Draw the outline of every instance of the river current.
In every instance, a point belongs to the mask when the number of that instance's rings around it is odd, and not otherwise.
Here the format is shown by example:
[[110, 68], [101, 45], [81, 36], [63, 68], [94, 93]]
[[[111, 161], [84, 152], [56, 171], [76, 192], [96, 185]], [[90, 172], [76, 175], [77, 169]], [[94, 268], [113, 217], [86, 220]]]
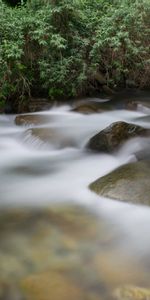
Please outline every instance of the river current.
[[[80, 207], [94, 214], [99, 221], [103, 223], [104, 229], [103, 235], [108, 242], [103, 249], [100, 237], [101, 233], [98, 229], [95, 237], [90, 244], [90, 232], [88, 243], [79, 249], [76, 254], [80, 261], [76, 261], [77, 273], [80, 273], [84, 264], [86, 274], [85, 262], [81, 260], [82, 255], [90, 254], [90, 258], [99, 256], [102, 258], [97, 258], [96, 271], [92, 264], [93, 272], [97, 273], [98, 261], [103, 274], [102, 281], [107, 286], [106, 299], [113, 289], [128, 284], [149, 287], [150, 255], [150, 240], [149, 236], [150, 226], [150, 208], [116, 201], [99, 197], [88, 189], [88, 185], [97, 178], [128, 162], [136, 161], [135, 150], [142, 150], [143, 139], [136, 139], [125, 144], [120, 150], [113, 154], [93, 153], [86, 149], [86, 144], [92, 136], [113, 122], [121, 120], [150, 127], [149, 123], [138, 120], [138, 118], [146, 115], [147, 111], [137, 111], [117, 110], [91, 114], [87, 115], [71, 112], [69, 105], [61, 107], [55, 107], [48, 111], [36, 113], [44, 120], [38, 124], [32, 123], [21, 126], [14, 125], [15, 115], [0, 115], [0, 208], [1, 212], [20, 210], [39, 210], [49, 208], [55, 205], [60, 206], [75, 207], [75, 213], [76, 223], [81, 222]], [[17, 269], [15, 263], [13, 268], [12, 259], [18, 255], [13, 243], [21, 243], [17, 234], [18, 228], [14, 227], [10, 234], [6, 224], [10, 220], [6, 217], [3, 234], [1, 238], [0, 262], [2, 266], [0, 273], [0, 278], [9, 279], [13, 276], [13, 271], [23, 278], [35, 272], [36, 268], [29, 272], [24, 265]], [[22, 243], [23, 247], [30, 247], [29, 232], [20, 231], [20, 235], [25, 237]], [[53, 298], [31, 297], [31, 299], [52, 300], [60, 299], [54, 294]], [[95, 279], [86, 279], [83, 284], [87, 289]], [[9, 256], [11, 262], [5, 263], [5, 249], [9, 249]], [[45, 270], [45, 262], [37, 268], [38, 272]], [[41, 140], [39, 132], [45, 128], [45, 135]], [[21, 249], [19, 253], [21, 261], [25, 255]], [[23, 299], [15, 297], [15, 292], [13, 298], [5, 297], [0, 299]], [[51, 138], [47, 137], [47, 132], [51, 132]], [[71, 262], [76, 258], [68, 256]], [[23, 244], [25, 239], [29, 245]], [[70, 238], [74, 238], [73, 231]], [[97, 299], [84, 297], [84, 299]], [[76, 270], [73, 264], [72, 270]], [[98, 293], [95, 287], [94, 293]], [[32, 118], [35, 114], [30, 114]]]

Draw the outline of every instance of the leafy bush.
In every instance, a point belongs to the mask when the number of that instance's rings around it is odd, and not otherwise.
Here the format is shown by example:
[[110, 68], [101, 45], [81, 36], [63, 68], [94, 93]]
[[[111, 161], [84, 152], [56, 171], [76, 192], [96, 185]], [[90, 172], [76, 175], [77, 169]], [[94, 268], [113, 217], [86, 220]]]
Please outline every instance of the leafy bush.
[[[137, 1], [131, 0], [125, 0], [123, 1], [116, 1], [116, 4], [108, 6], [107, 14], [103, 15], [101, 19], [101, 22], [96, 31], [93, 41], [94, 46], [91, 52], [92, 59], [99, 64], [106, 74], [108, 84], [117, 85], [122, 81], [129, 79], [133, 80], [138, 86], [143, 87], [149, 85], [150, 75], [150, 46], [149, 42], [150, 28], [150, 2], [147, 0]], [[99, 61], [101, 56], [101, 62]]]
[[9, 100], [18, 103], [26, 101], [31, 94], [38, 93], [46, 95], [51, 99], [56, 98], [67, 98], [79, 95], [84, 95], [89, 91], [95, 79], [93, 75], [97, 72], [101, 72], [106, 79], [107, 85], [113, 88], [125, 83], [128, 79], [134, 81], [138, 86], [143, 87], [148, 86], [150, 77], [149, 39], [150, 29], [150, 5], [149, 0], [123, 0], [92, 0], [28, 0], [26, 4], [18, 6], [14, 8], [8, 6], [0, 0], [0, 101]]

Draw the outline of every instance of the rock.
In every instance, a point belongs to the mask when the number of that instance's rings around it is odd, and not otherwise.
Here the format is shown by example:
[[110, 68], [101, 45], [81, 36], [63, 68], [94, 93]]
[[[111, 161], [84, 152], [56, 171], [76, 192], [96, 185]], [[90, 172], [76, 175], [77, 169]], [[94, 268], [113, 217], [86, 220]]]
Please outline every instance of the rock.
[[76, 144], [72, 137], [68, 135], [66, 135], [60, 130], [53, 128], [47, 127], [43, 127], [39, 128], [31, 128], [27, 130], [23, 133], [24, 138], [25, 136], [26, 141], [34, 138], [34, 139], [38, 139], [36, 140], [48, 144], [46, 145], [50, 145], [56, 149], [59, 149], [69, 147], [75, 147], [76, 145]]
[[87, 146], [87, 148], [100, 152], [111, 152], [115, 150], [125, 142], [130, 139], [135, 137], [142, 136], [146, 136], [150, 134], [150, 130], [144, 128], [140, 126], [133, 124], [131, 124], [121, 121], [117, 122], [115, 122], [91, 138]]
[[51, 120], [50, 115], [42, 114], [24, 114], [16, 116], [15, 120], [15, 124], [18, 125], [37, 125], [49, 123]]
[[86, 114], [97, 113], [108, 111], [113, 109], [113, 106], [108, 99], [106, 101], [105, 99], [102, 101], [98, 99], [96, 100], [84, 99], [86, 100], [76, 101], [74, 104], [74, 109], [73, 107], [72, 111], [75, 112]]
[[[87, 263], [99, 248], [97, 245], [100, 234], [101, 225], [97, 216], [83, 207], [71, 205], [58, 205], [45, 209], [24, 209], [0, 210], [0, 238], [1, 242], [0, 253], [0, 292], [3, 296], [2, 299], [6, 300], [39, 299], [43, 300], [48, 299], [78, 299], [99, 300], [99, 294], [95, 295], [95, 291], [90, 292], [89, 287], [93, 285], [93, 276], [96, 276], [94, 270], [89, 267]], [[13, 295], [20, 295], [20, 288], [22, 297], [25, 291], [26, 298], [13, 298]], [[12, 298], [5, 299], [4, 295], [8, 295], [9, 289], [12, 294]], [[1, 285], [1, 278], [5, 279]], [[79, 285], [82, 280], [83, 286]], [[10, 283], [9, 288], [7, 282]], [[104, 231], [104, 238], [106, 238]]]
[[136, 111], [137, 110], [141, 110], [140, 106], [139, 105], [145, 106], [150, 105], [147, 103], [150, 103], [150, 92], [145, 90], [146, 91], [139, 90], [135, 88], [127, 88], [121, 91], [117, 92], [116, 93], [112, 98], [112, 101], [116, 107], [116, 109], [127, 109]]
[[133, 100], [126, 103], [126, 108], [132, 110], [134, 110], [145, 113], [149, 113], [150, 111], [150, 101], [146, 102], [147, 101]]
[[1, 242], [0, 253], [0, 277], [9, 278], [13, 277], [13, 279], [17, 281], [18, 279], [35, 272], [39, 272], [48, 268], [64, 266], [70, 266], [72, 269], [81, 263], [81, 256], [88, 254], [88, 246], [86, 251], [84, 244], [91, 244], [91, 241], [96, 241], [100, 231], [100, 225], [97, 217], [88, 211], [83, 209], [80, 207], [70, 207], [61, 205], [62, 207], [57, 206], [50, 209], [43, 209], [39, 210], [25, 209], [1, 210], [0, 215], [0, 238]]
[[28, 300], [47, 300], [51, 299], [56, 300], [67, 300], [73, 299], [71, 300], [81, 299], [83, 298], [83, 294], [81, 290], [74, 285], [62, 275], [58, 273], [54, 272], [47, 272], [41, 274], [30, 276], [26, 279], [23, 281], [22, 285], [25, 292]]
[[135, 152], [136, 159], [139, 160], [150, 160], [150, 139], [148, 138], [149, 139], [145, 139], [141, 142], [143, 142], [142, 144], [142, 148], [138, 151]]
[[73, 109], [71, 110], [74, 112], [76, 112], [86, 114], [96, 113], [104, 111], [105, 110], [103, 110], [99, 107], [98, 107], [97, 103], [88, 103], [86, 104], [81, 104], [76, 107]]
[[120, 167], [108, 174], [100, 178], [95, 181], [89, 186], [91, 190], [95, 192], [99, 195], [113, 199], [136, 204], [150, 205], [150, 161], [141, 161], [139, 162], [131, 163]]
[[29, 112], [35, 112], [40, 111], [47, 110], [51, 108], [53, 105], [55, 103], [46, 98], [39, 98], [35, 97], [37, 98], [32, 98], [29, 100], [28, 107]]
[[27, 300], [50, 300], [48, 299], [57, 300], [71, 300], [69, 299], [76, 300], [81, 300], [85, 299], [90, 300], [99, 300], [101, 299], [99, 295], [93, 292], [84, 290], [81, 285], [79, 285], [70, 278], [69, 274], [65, 274], [64, 272], [52, 271], [48, 271], [50, 272], [41, 273], [36, 275], [32, 275], [28, 277], [22, 282], [22, 286], [27, 296]]
[[139, 273], [134, 263], [124, 255], [119, 256], [118, 249], [119, 242], [122, 237], [116, 228], [112, 227], [112, 222], [100, 217], [100, 215], [83, 206], [68, 204], [58, 204], [47, 208], [38, 209], [28, 208], [1, 209], [0, 214], [0, 239], [1, 243], [0, 252], [0, 299], [5, 300], [63, 300], [78, 299], [95, 300], [108, 299], [107, 296], [111, 289], [128, 281], [134, 285], [140, 285], [139, 280], [145, 276], [145, 269], [138, 265]]
[[145, 116], [138, 117], [133, 120], [135, 121], [148, 123], [150, 122], [150, 115], [143, 115]]
[[127, 285], [126, 287], [126, 285], [116, 289], [113, 293], [113, 299], [120, 300], [150, 300], [150, 289], [134, 286]]
[[139, 268], [141, 268], [141, 272], [143, 271], [140, 265], [140, 264], [135, 263], [130, 259], [132, 258], [126, 256], [121, 250], [119, 253], [115, 247], [111, 247], [111, 248], [107, 247], [102, 253], [98, 253], [94, 258], [94, 262], [95, 268], [99, 277], [100, 281], [104, 282], [106, 287], [107, 286], [109, 291], [110, 287], [114, 289], [116, 287], [125, 284], [126, 282], [130, 282], [132, 284], [139, 284], [141, 279], [139, 274], [138, 272]]

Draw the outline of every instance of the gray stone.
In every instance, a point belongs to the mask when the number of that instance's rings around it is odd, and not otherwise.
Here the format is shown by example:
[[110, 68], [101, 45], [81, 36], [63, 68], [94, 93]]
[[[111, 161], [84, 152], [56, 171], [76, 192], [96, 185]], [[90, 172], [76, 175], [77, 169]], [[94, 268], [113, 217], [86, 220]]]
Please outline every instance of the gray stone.
[[100, 178], [95, 181], [89, 186], [91, 190], [102, 196], [126, 202], [129, 202], [137, 204], [150, 205], [150, 161], [139, 161], [141, 162], [136, 162], [124, 165], [118, 168], [107, 175]]
[[144, 136], [148, 136], [150, 134], [150, 130], [134, 124], [130, 124], [125, 122], [119, 121], [120, 122], [115, 122], [91, 138], [87, 146], [87, 148], [100, 152], [111, 152], [115, 150], [125, 142], [132, 138], [140, 136], [140, 137]]

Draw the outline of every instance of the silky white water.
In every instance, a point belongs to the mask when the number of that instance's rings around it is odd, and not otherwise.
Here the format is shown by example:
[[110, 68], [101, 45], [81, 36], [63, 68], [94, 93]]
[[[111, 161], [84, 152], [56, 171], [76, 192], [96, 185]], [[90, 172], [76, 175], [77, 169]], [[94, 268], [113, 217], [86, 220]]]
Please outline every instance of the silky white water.
[[[135, 161], [133, 153], [135, 148], [138, 150], [141, 146], [141, 140], [137, 139], [129, 143], [114, 155], [102, 154], [94, 154], [86, 150], [86, 144], [93, 135], [113, 122], [120, 120], [131, 122], [137, 117], [144, 115], [140, 113], [127, 111], [126, 110], [109, 112], [99, 114], [85, 115], [69, 112], [67, 107], [61, 107], [41, 114], [49, 115], [49, 123], [42, 125], [17, 126], [13, 123], [15, 117], [3, 116], [3, 114], [0, 118], [0, 205], [45, 205], [52, 201], [74, 201], [88, 202], [92, 204], [93, 198], [96, 196], [88, 190], [88, 184], [97, 178], [106, 174], [116, 167], [129, 161]], [[29, 128], [37, 128], [45, 127], [50, 130], [55, 129], [59, 132], [60, 136], [56, 136], [57, 144], [55, 140], [49, 143], [41, 141], [38, 137], [33, 136]], [[67, 140], [71, 139], [71, 144], [61, 145], [62, 139]]]
[[[68, 111], [70, 110], [68, 105], [38, 114], [48, 117], [50, 121], [45, 124], [37, 125], [32, 124], [23, 126], [17, 126], [14, 122], [15, 116], [0, 115], [0, 204], [1, 208], [25, 207], [46, 207], [53, 203], [75, 203], [89, 208], [105, 220], [109, 221], [119, 238], [117, 240], [116, 245], [118, 253], [126, 253], [127, 257], [136, 263], [140, 263], [144, 264], [150, 259], [150, 240], [149, 236], [150, 224], [150, 210], [148, 207], [136, 206], [131, 204], [123, 203], [99, 197], [88, 189], [88, 185], [97, 178], [104, 175], [119, 166], [136, 160], [134, 152], [141, 149], [146, 140], [138, 138], [126, 143], [122, 148], [112, 155], [102, 153], [96, 154], [86, 149], [86, 145], [89, 139], [95, 134], [113, 122], [121, 120], [142, 125], [144, 121], [137, 121], [138, 117], [145, 116], [145, 112], [136, 112], [123, 110], [119, 110], [97, 114], [85, 115]], [[32, 128], [46, 128], [57, 131], [58, 136], [50, 141], [41, 141], [39, 138], [32, 135]], [[144, 126], [150, 128], [148, 121]]]

